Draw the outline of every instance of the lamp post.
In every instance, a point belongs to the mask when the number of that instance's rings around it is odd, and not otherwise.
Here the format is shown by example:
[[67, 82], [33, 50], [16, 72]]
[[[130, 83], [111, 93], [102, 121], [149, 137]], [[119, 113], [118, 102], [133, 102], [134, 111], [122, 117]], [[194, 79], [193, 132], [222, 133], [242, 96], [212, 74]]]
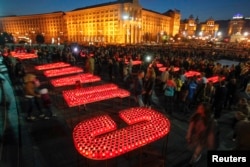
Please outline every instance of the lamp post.
[[248, 32], [244, 32], [244, 34], [243, 34], [245, 38], [248, 38], [249, 33]]
[[60, 42], [64, 42], [64, 32], [60, 31], [59, 34]]
[[220, 32], [217, 32], [217, 38], [220, 40], [222, 36], [222, 32], [218, 31]]
[[[35, 41], [35, 34], [34, 36], [35, 32], [33, 29], [31, 32], [31, 40], [32, 41], [32, 40]], [[31, 41], [30, 44], [31, 45], [32, 42]]]
[[248, 32], [244, 32], [243, 34], [244, 38], [244, 41], [248, 43], [249, 42], [248, 37], [249, 33]]
[[203, 35], [203, 32], [201, 31], [200, 30], [199, 35], [202, 39]]
[[44, 43], [46, 43], [45, 34], [43, 31], [42, 33], [41, 33], [44, 39]]

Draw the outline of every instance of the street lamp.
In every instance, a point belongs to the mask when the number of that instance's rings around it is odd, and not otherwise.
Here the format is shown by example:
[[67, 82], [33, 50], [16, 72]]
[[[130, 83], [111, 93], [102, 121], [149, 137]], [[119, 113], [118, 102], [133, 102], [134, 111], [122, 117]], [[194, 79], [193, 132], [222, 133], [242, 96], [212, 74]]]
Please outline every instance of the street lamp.
[[199, 33], [200, 38], [201, 37], [203, 36], [203, 32], [201, 30]]
[[128, 20], [129, 18], [129, 16], [127, 15], [123, 15], [123, 20]]
[[221, 37], [222, 33], [219, 31], [217, 34], [218, 37]]

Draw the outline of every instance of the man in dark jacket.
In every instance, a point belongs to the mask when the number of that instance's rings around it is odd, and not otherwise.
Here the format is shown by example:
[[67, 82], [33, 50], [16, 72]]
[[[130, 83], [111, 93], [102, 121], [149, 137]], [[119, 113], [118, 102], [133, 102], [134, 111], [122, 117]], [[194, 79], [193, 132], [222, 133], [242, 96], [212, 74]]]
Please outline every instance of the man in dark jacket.
[[216, 119], [220, 118], [221, 114], [221, 112], [225, 103], [227, 95], [227, 91], [228, 91], [225, 84], [225, 83], [224, 79], [223, 81], [221, 81], [219, 86], [216, 88], [215, 93], [214, 99], [214, 103], [213, 105], [215, 110], [214, 111], [214, 118]]
[[139, 106], [144, 106], [143, 98], [143, 94], [145, 93], [143, 85], [143, 79], [145, 74], [143, 70], [142, 70], [140, 71], [139, 71], [136, 80], [135, 78], [134, 87], [134, 93], [136, 100], [139, 104]]

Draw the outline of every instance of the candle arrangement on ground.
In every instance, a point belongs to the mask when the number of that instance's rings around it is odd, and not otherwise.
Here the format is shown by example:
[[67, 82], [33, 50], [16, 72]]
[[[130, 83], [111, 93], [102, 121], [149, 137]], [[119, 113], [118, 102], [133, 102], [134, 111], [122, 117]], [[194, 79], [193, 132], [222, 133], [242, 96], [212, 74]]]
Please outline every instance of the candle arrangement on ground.
[[[133, 62], [132, 60], [132, 65], [141, 65], [142, 63], [142, 61], [138, 60], [134, 60]], [[129, 64], [128, 60], [127, 62], [126, 60], [125, 64]]]
[[70, 74], [83, 72], [83, 69], [79, 67], [65, 67], [63, 68], [53, 69], [44, 71], [44, 75], [47, 77], [52, 77], [64, 75]]
[[58, 63], [53, 63], [41, 65], [35, 66], [35, 69], [40, 70], [47, 70], [57, 68], [67, 67], [71, 65], [70, 64], [63, 62], [56, 62]]
[[96, 82], [101, 80], [101, 78], [92, 74], [88, 73], [84, 74], [80, 74], [66, 77], [55, 79], [53, 79], [50, 81], [53, 86], [56, 87], [65, 86], [74, 85], [76, 81], [80, 81], [80, 83], [87, 83]]
[[23, 60], [28, 59], [36, 58], [39, 57], [35, 54], [31, 53], [21, 53], [11, 52], [11, 56], [12, 56], [19, 59]]
[[113, 84], [103, 84], [105, 85], [93, 86], [85, 88], [76, 89], [70, 90], [66, 90], [62, 92], [64, 98], [69, 107], [72, 107], [81, 105], [94, 102], [110, 99], [115, 98], [117, 97], [122, 98], [130, 96], [130, 92], [129, 92], [126, 90], [120, 88], [119, 89], [117, 85]]
[[226, 77], [220, 76], [214, 76], [207, 78], [207, 81], [210, 82], [215, 83], [219, 82], [226, 79], [224, 78]]
[[169, 119], [162, 114], [154, 110], [142, 107], [137, 107], [133, 108], [129, 108], [119, 112], [120, 118], [124, 120], [128, 125], [128, 126], [117, 130], [117, 124], [107, 115], [103, 115], [88, 119], [81, 122], [74, 128], [73, 132], [73, 136], [74, 144], [78, 152], [83, 156], [90, 159], [99, 160], [104, 160], [116, 157], [151, 143], [167, 135], [170, 131], [170, 123]]
[[202, 74], [200, 72], [194, 71], [187, 71], [184, 75], [188, 78], [196, 76], [200, 76]]
[[158, 63], [157, 62], [156, 67], [159, 68], [163, 67], [163, 64]]
[[[167, 67], [160, 67], [159, 69], [158, 67], [159, 71], [163, 72], [167, 70], [165, 69], [170, 69]], [[177, 72], [181, 69], [179, 67], [175, 67], [173, 68], [174, 72]]]

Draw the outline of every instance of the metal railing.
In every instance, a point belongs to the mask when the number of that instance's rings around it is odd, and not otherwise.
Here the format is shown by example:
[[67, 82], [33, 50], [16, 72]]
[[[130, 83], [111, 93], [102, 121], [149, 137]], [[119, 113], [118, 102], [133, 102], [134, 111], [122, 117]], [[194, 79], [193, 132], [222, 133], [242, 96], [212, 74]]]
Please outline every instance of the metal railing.
[[[16, 105], [16, 113], [15, 118], [16, 116], [18, 123], [17, 121], [16, 127], [10, 126], [10, 121], [11, 121], [9, 117], [10, 112], [9, 109], [9, 104], [7, 100], [7, 96], [5, 92], [6, 91], [4, 87], [4, 80], [0, 79], [0, 128], [0, 141], [1, 139], [0, 146], [0, 165], [1, 167], [1, 163], [8, 164], [12, 164], [12, 166], [16, 166], [19, 167], [20, 165], [20, 156], [21, 150], [20, 152], [21, 136], [20, 129], [21, 129], [20, 124], [19, 113], [19, 109], [17, 108], [16, 99], [14, 104], [11, 105]], [[12, 138], [16, 140], [15, 148], [13, 151], [13, 144], [11, 147], [8, 142], [9, 138]], [[15, 163], [11, 162], [13, 157], [15, 157]], [[12, 128], [16, 128], [16, 130], [10, 129]], [[16, 154], [15, 156], [12, 154]], [[11, 156], [10, 154], [11, 151]]]
[[1, 113], [0, 118], [0, 134], [1, 138], [0, 151], [0, 161], [2, 160], [3, 150], [4, 144], [3, 140], [4, 142], [4, 134], [6, 129], [7, 121], [7, 107], [6, 100], [4, 92], [3, 83], [1, 82], [3, 82], [0, 78], [0, 93], [1, 91], [0, 98], [0, 108], [1, 110], [0, 115]]

